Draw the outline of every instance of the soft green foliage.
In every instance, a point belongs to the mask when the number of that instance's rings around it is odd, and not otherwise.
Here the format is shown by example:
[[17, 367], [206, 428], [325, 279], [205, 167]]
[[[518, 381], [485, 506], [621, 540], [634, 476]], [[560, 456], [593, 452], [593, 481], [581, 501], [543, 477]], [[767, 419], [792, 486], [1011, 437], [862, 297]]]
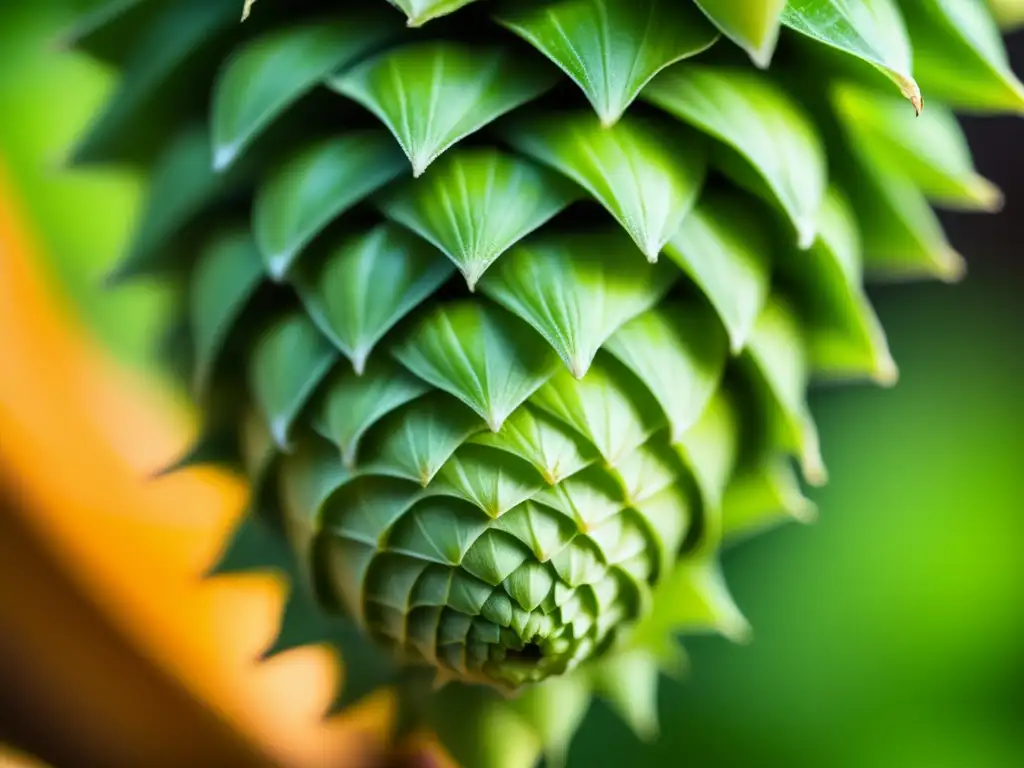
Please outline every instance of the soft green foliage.
[[211, 108], [212, 139], [215, 169], [224, 170], [254, 138], [297, 100], [321, 83], [323, 78], [346, 64], [357, 60], [381, 42], [393, 28], [383, 21], [370, 17], [356, 36], [341, 23], [322, 23], [287, 29], [278, 35], [256, 40], [233, 56], [219, 77]]
[[512, 123], [507, 135], [511, 144], [526, 155], [559, 171], [575, 181], [604, 206], [626, 230], [649, 261], [654, 262], [693, 204], [706, 174], [700, 139], [678, 129], [668, 130], [653, 123], [625, 119], [610, 127], [603, 127], [590, 113], [545, 115], [527, 122]]
[[774, 52], [779, 33], [780, 13], [786, 5], [785, 0], [695, 0], [696, 4], [721, 31], [736, 44], [745, 50], [756, 65], [763, 68], [768, 66]]
[[317, 142], [294, 153], [260, 183], [253, 211], [253, 228], [269, 274], [281, 281], [303, 249], [335, 219], [365, 197], [399, 176], [402, 166], [400, 154], [382, 131], [351, 133]]
[[608, 126], [618, 121], [651, 78], [671, 64], [697, 54], [711, 46], [718, 38], [712, 26], [701, 20], [695, 6], [664, 0], [561, 0], [546, 5], [526, 4], [501, 21], [561, 67], [584, 92], [603, 125]]
[[507, 250], [568, 206], [577, 195], [572, 186], [555, 174], [548, 173], [518, 157], [489, 150], [458, 150], [439, 161], [419, 183], [409, 183], [381, 198], [380, 209], [388, 217], [414, 232], [444, 252], [463, 274], [471, 291], [488, 267]]
[[190, 282], [189, 310], [195, 358], [194, 385], [197, 392], [204, 391], [215, 361], [219, 355], [232, 326], [239, 320], [239, 315], [264, 276], [259, 253], [249, 232], [244, 229], [236, 229], [211, 242], [197, 260]]
[[156, 274], [187, 283], [181, 315], [209, 433], [184, 464], [215, 457], [243, 466], [253, 485], [252, 511], [221, 559], [220, 572], [279, 567], [294, 585], [272, 653], [321, 641], [341, 648], [348, 662], [340, 706], [385, 683], [397, 685], [406, 724], [428, 721], [466, 766], [514, 768], [563, 757], [592, 696], [604, 697], [643, 738], [655, 735], [657, 677], [683, 666], [676, 634], [709, 629], [740, 641], [750, 632], [716, 565], [722, 545], [785, 520], [812, 518], [792, 464], [813, 484], [827, 476], [805, 391], [814, 378], [895, 380], [896, 368], [863, 287], [863, 274], [954, 277], [961, 267], [927, 203], [977, 210], [998, 206], [999, 192], [976, 173], [950, 108], [1019, 111], [1021, 94], [984, 7], [972, 0], [556, 0], [504, 4], [453, 0], [368, 0], [353, 11], [324, 1], [245, 3], [246, 25], [236, 24], [239, 0], [209, 0], [194, 14], [195, 0], [112, 2], [72, 35], [79, 49], [125, 70], [123, 85], [82, 144], [76, 159], [134, 161], [151, 169], [151, 196], [120, 277]]
[[912, 76], [912, 51], [895, 0], [833, 0], [825, 2], [818, 0], [793, 0], [783, 9], [782, 20], [785, 25], [818, 41], [864, 60], [878, 68], [894, 81], [904, 96], [911, 101], [919, 114], [922, 107], [921, 90]]
[[433, 248], [407, 231], [383, 223], [364, 234], [346, 240], [327, 252], [323, 260], [308, 260], [296, 269], [295, 286], [310, 316], [323, 332], [351, 362], [356, 375], [362, 375], [373, 348], [390, 329], [445, 282], [453, 272], [450, 265], [438, 260]]
[[[808, 248], [815, 239], [818, 213], [826, 182], [826, 164], [823, 147], [808, 117], [786, 95], [781, 87], [752, 72], [721, 67], [683, 66], [672, 69], [658, 78], [644, 94], [648, 99], [673, 115], [728, 145], [746, 161], [769, 189], [792, 222], [801, 248]], [[723, 168], [727, 173], [732, 169], [727, 165]]]
[[374, 113], [391, 131], [411, 162], [414, 176], [420, 176], [434, 160], [446, 150], [514, 108], [539, 96], [555, 83], [554, 73], [544, 64], [517, 61], [508, 53], [498, 48], [475, 48], [449, 43], [424, 43], [393, 49], [331, 79], [330, 84], [337, 92], [358, 102]]

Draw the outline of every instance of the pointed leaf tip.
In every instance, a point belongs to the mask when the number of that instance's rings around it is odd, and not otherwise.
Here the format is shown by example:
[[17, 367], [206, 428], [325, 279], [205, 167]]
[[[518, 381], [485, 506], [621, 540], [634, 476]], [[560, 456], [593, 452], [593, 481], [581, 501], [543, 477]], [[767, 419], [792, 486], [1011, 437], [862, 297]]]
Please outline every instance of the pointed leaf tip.
[[625, 113], [647, 82], [667, 66], [706, 50], [719, 38], [717, 31], [692, 5], [671, 0], [559, 0], [542, 4], [523, 4], [526, 8], [507, 11], [498, 21], [524, 39], [562, 69], [582, 90], [605, 128], [613, 127]]
[[874, 379], [879, 385], [886, 387], [893, 387], [899, 382], [900, 372], [898, 366], [891, 354], [885, 354], [878, 362]]
[[413, 330], [407, 340], [395, 349], [394, 356], [415, 375], [459, 399], [479, 414], [493, 431], [498, 431], [506, 419], [553, 374], [558, 364], [558, 359], [530, 327], [501, 308], [468, 301], [439, 306]]
[[641, 650], [634, 650], [616, 654], [594, 665], [592, 674], [596, 690], [610, 705], [642, 742], [653, 742], [659, 734], [657, 696], [660, 671], [658, 661], [653, 655]]
[[245, 44], [231, 56], [216, 80], [211, 109], [211, 130], [214, 166], [219, 170], [226, 168], [289, 108], [318, 86], [324, 77], [352, 63], [392, 35], [397, 27], [381, 14], [364, 13], [316, 23], [288, 25], [277, 31], [262, 35]]
[[731, 40], [746, 51], [755, 65], [765, 70], [770, 64], [778, 38], [781, 12], [786, 4], [786, 0], [695, 0], [696, 4], [705, 15]]
[[608, 341], [605, 348], [628, 367], [650, 390], [669, 420], [673, 442], [678, 442], [689, 428], [699, 419], [720, 382], [726, 365], [726, 335], [713, 309], [699, 303], [663, 302], [657, 307], [640, 315], [620, 328]]
[[238, 148], [235, 146], [221, 146], [214, 149], [212, 167], [215, 172], [221, 173], [227, 169], [238, 155]]
[[460, 269], [472, 293], [490, 266], [512, 246], [555, 216], [578, 196], [578, 189], [553, 172], [535, 165], [523, 158], [490, 149], [458, 149], [440, 158], [419, 182], [405, 184], [380, 198], [378, 204], [384, 214], [436, 246]]
[[[415, 176], [422, 176], [430, 164], [457, 143], [513, 109], [538, 97], [556, 84], [555, 71], [543, 62], [524, 61], [500, 47], [472, 47], [449, 42], [433, 41], [404, 46], [390, 50], [329, 80], [328, 85], [337, 92], [359, 103], [378, 117], [391, 132], [410, 162]], [[445, 104], [444, 110], [436, 108], [437, 104]]]
[[576, 379], [584, 377], [600, 346], [624, 323], [655, 305], [673, 285], [676, 275], [673, 267], [629, 263], [636, 247], [625, 234], [613, 230], [611, 234], [597, 233], [586, 235], [538, 235], [513, 248], [484, 280], [481, 287], [484, 294], [527, 322], [547, 341]]
[[705, 180], [706, 166], [704, 143], [699, 135], [661, 121], [627, 116], [610, 128], [604, 128], [591, 113], [578, 112], [565, 114], [543, 114], [514, 121], [505, 131], [505, 136], [515, 148], [537, 161], [558, 171], [588, 191], [615, 219], [631, 237], [648, 262], [654, 263], [665, 244], [675, 233], [696, 201]]
[[1024, 114], [1024, 87], [1013, 72], [998, 28], [986, 3], [979, 0], [915, 0], [900, 3], [900, 8], [907, 21], [907, 30], [912, 43], [914, 72], [924, 91], [930, 97], [953, 108], [975, 111]]
[[350, 361], [356, 373], [361, 374], [368, 358], [388, 332], [450, 278], [456, 270], [430, 244], [412, 232], [392, 223], [384, 223], [366, 232], [327, 245], [318, 264], [314, 259], [299, 264], [293, 281], [301, 299], [314, 322]]
[[735, 183], [777, 203], [791, 220], [802, 245], [812, 243], [819, 213], [827, 185], [827, 165], [824, 146], [815, 124], [796, 100], [766, 75], [746, 69], [685, 63], [662, 72], [643, 92], [643, 98], [672, 115], [723, 142], [729, 149], [718, 154], [715, 162]]
[[243, 226], [214, 238], [198, 257], [191, 274], [188, 297], [188, 320], [193, 342], [193, 390], [197, 395], [205, 392], [223, 348], [227, 342], [245, 307], [263, 279], [263, 272], [259, 254], [249, 232]]
[[388, 0], [406, 15], [406, 25], [410, 28], [420, 28], [428, 22], [452, 13], [475, 0]]
[[283, 450], [288, 450], [290, 429], [316, 388], [337, 359], [337, 352], [320, 332], [304, 315], [294, 314], [280, 318], [266, 329], [255, 344], [249, 363], [248, 378], [253, 395], [277, 445]]
[[758, 317], [767, 299], [771, 268], [771, 241], [765, 223], [743, 197], [733, 194], [710, 193], [705, 195], [693, 212], [685, 218], [665, 249], [669, 258], [680, 266], [702, 291], [717, 311], [729, 335], [731, 351], [735, 355], [746, 346]]
[[875, 67], [891, 80], [919, 114], [923, 106], [920, 87], [914, 78], [911, 46], [899, 7], [894, 0], [790, 0], [782, 12], [782, 21], [784, 25], [823, 44], [859, 59]]
[[404, 166], [401, 153], [387, 134], [381, 131], [349, 132], [301, 148], [263, 182], [257, 193], [253, 216], [253, 225], [257, 243], [266, 261], [268, 272], [282, 279], [307, 245], [337, 217], [400, 175]]

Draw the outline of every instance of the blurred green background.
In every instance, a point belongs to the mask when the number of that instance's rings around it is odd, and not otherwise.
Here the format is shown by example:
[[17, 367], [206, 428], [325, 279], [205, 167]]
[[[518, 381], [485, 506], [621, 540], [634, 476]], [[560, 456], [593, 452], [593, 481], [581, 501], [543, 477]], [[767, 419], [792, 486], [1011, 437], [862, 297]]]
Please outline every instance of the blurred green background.
[[[1024, 394], [1023, 275], [1018, 260], [1024, 235], [1024, 125], [1018, 120], [967, 121], [981, 171], [1003, 187], [1011, 203], [999, 217], [946, 217], [951, 237], [972, 268], [961, 286], [893, 285], [873, 293], [901, 371], [900, 384], [891, 391], [863, 387], [821, 390], [813, 397], [832, 483], [812, 495], [822, 513], [814, 526], [789, 526], [738, 546], [726, 556], [725, 570], [738, 602], [756, 629], [751, 645], [733, 646], [718, 638], [688, 639], [693, 670], [685, 681], [665, 683], [662, 693], [662, 739], [640, 746], [606, 708], [595, 707], [574, 746], [569, 765], [634, 765], [994, 768], [1024, 766]], [[85, 3], [60, 0], [0, 2], [0, 155], [46, 248], [49, 274], [98, 337], [132, 366], [148, 367], [165, 299], [153, 285], [103, 292], [98, 285], [127, 234], [138, 193], [138, 180], [113, 172], [61, 175], [62, 154], [111, 84], [106, 72], [88, 62], [57, 54], [58, 32]]]

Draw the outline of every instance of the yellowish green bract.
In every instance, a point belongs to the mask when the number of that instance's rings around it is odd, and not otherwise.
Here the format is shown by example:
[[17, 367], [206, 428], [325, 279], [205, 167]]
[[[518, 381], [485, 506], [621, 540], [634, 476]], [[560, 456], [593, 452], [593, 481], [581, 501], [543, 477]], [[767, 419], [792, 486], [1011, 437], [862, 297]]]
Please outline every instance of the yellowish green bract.
[[348, 662], [339, 707], [382, 685], [397, 685], [407, 725], [428, 721], [465, 766], [509, 768], [562, 757], [594, 694], [605, 697], [643, 737], [655, 734], [657, 677], [680, 670], [679, 632], [711, 629], [740, 640], [750, 632], [717, 568], [723, 546], [782, 520], [814, 516], [797, 478], [824, 483], [826, 472], [805, 392], [820, 380], [896, 381], [896, 367], [863, 289], [864, 277], [954, 279], [964, 270], [929, 205], [988, 211], [1000, 205], [999, 191], [976, 173], [952, 111], [1022, 112], [1024, 91], [1010, 70], [995, 26], [980, 0], [509, 0], [245, 1], [240, 25], [238, 0], [111, 0], [71, 34], [77, 49], [121, 71], [120, 87], [72, 152], [78, 164], [126, 164], [148, 172], [151, 194], [116, 280], [156, 278], [180, 287], [180, 307], [166, 350], [171, 370], [191, 386], [206, 418], [203, 438], [174, 468], [208, 461], [238, 467], [252, 482], [252, 507], [214, 572], [277, 568], [291, 577], [292, 593], [270, 654], [317, 642], [338, 646]]

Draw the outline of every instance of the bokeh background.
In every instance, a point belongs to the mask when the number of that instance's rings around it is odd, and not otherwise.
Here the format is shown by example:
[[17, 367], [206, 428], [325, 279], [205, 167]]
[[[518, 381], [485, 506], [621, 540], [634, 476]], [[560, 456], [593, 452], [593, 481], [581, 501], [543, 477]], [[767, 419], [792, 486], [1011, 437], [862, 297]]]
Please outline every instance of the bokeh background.
[[[970, 274], [962, 285], [891, 285], [872, 292], [902, 374], [896, 389], [822, 388], [812, 397], [832, 482], [812, 494], [821, 516], [813, 526], [788, 526], [734, 547], [724, 567], [736, 598], [756, 630], [752, 644], [737, 647], [713, 637], [689, 639], [691, 673], [661, 690], [662, 736], [643, 746], [604, 707], [595, 705], [572, 749], [569, 766], [609, 765], [778, 766], [825, 768], [1017, 768], [1024, 765], [1024, 257], [1024, 123], [1019, 118], [965, 119], [978, 167], [1007, 193], [1007, 208], [997, 216], [944, 215], [953, 245], [969, 260]], [[174, 647], [144, 630], [162, 614], [157, 580], [152, 600], [121, 604], [88, 571], [96, 561], [70, 557], [50, 539], [62, 519], [24, 479], [32, 456], [3, 416], [30, 430], [34, 416], [55, 410], [41, 389], [34, 402], [4, 400], [0, 385], [0, 738], [35, 751], [53, 766], [139, 765], [148, 748], [179, 749], [181, 765], [345, 765], [351, 747], [313, 721], [331, 679], [328, 659], [306, 655], [258, 669], [251, 660], [271, 629], [281, 590], [261, 583], [259, 597], [190, 580], [229, 523], [236, 488], [207, 489], [225, 480], [199, 475], [158, 502], [194, 522], [162, 540], [129, 525], [101, 528], [110, 552], [156, 551], [190, 535], [207, 537], [163, 576], [180, 588], [165, 604], [165, 622], [195, 621], [180, 643], [196, 658], [220, 664], [216, 681], [177, 662]], [[113, 405], [128, 467], [141, 468], [189, 434], [190, 414], [155, 372], [153, 344], [167, 297], [150, 284], [103, 292], [100, 282], [128, 234], [139, 191], [138, 180], [122, 173], [62, 173], [62, 154], [113, 83], [100, 67], [60, 52], [59, 33], [88, 2], [65, 0], [0, 0], [0, 207], [15, 212], [19, 236], [0, 225], [0, 258], [30, 257], [46, 288], [101, 362], [145, 408], [161, 410], [159, 438], [148, 439], [144, 419]], [[27, 352], [11, 328], [0, 327], [0, 379], [17, 380]], [[47, 453], [52, 484], [68, 483], [82, 457], [69, 454], [62, 465]], [[1024, 72], [1024, 36], [1009, 40], [1017, 71]], [[106, 489], [66, 488], [67, 499], [100, 498]], [[217, 524], [195, 524], [205, 499]], [[104, 420], [106, 406], [96, 402], [94, 419]], [[202, 600], [202, 616], [186, 613]], [[32, 349], [36, 362], [49, 352]]]

